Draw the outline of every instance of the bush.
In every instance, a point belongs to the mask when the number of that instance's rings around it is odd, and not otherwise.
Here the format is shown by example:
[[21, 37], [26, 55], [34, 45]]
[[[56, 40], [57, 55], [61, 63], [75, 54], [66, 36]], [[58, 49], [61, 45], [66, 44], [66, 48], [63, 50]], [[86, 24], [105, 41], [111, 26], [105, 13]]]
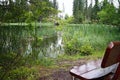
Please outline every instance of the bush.
[[75, 54], [80, 53], [80, 49], [79, 48], [81, 44], [79, 43], [78, 39], [74, 38], [75, 39], [71, 39], [71, 40], [66, 42], [64, 46], [65, 53], [69, 55], [71, 55]]
[[87, 44], [82, 43], [84, 44], [80, 44], [80, 42], [76, 40], [72, 41], [68, 41], [66, 45], [65, 43], [64, 49], [66, 54], [70, 55], [79, 54], [80, 53], [82, 55], [86, 56], [87, 55], [91, 55], [92, 54], [94, 49], [93, 48], [91, 45], [86, 43]]
[[80, 51], [81, 49], [81, 55], [91, 55], [93, 53], [93, 49], [91, 45], [87, 44], [82, 46], [81, 45]]
[[[113, 5], [109, 4], [107, 4], [105, 8], [104, 8], [99, 12], [98, 13], [99, 19], [100, 17], [100, 22], [107, 24], [110, 24], [115, 25], [119, 24], [117, 19], [118, 19], [119, 16], [117, 16], [116, 9]], [[109, 16], [108, 14], [109, 12]]]
[[[33, 77], [32, 75], [35, 75], [36, 72], [35, 70], [24, 66], [20, 67], [11, 71], [10, 70], [9, 76], [4, 80], [26, 80], [31, 77]], [[34, 77], [35, 78], [35, 76]]]

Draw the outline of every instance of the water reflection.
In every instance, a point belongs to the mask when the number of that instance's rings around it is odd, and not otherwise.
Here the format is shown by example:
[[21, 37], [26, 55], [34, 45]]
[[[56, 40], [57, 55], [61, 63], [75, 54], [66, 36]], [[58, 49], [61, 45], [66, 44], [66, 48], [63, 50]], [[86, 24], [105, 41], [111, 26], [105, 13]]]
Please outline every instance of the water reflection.
[[[34, 26], [33, 29], [35, 30], [31, 30], [31, 26], [27, 25], [29, 26], [14, 25], [16, 26], [12, 25], [6, 25], [8, 26], [2, 25], [4, 26], [0, 26], [0, 52], [3, 53], [15, 53], [20, 54], [24, 56], [28, 56], [28, 58], [30, 54], [30, 57], [34, 58], [35, 56], [35, 60], [37, 58], [43, 57], [41, 58], [46, 57], [50, 57], [54, 58], [60, 54], [63, 53], [64, 49], [63, 48], [62, 39], [62, 35], [60, 31], [57, 31], [55, 27], [44, 27], [46, 26], [42, 27], [43, 26], [34, 29]], [[36, 34], [35, 32], [36, 29]], [[38, 37], [35, 37], [36, 36]]]
[[32, 53], [33, 48], [35, 48], [35, 52], [37, 53], [34, 53], [38, 55], [38, 58], [48, 57], [55, 58], [60, 54], [62, 54], [64, 51], [62, 41], [62, 33], [59, 31], [57, 32], [52, 36], [48, 37], [50, 36], [45, 37], [47, 36], [43, 36], [43, 38], [37, 41], [38, 42], [34, 41], [33, 44], [35, 42], [35, 44], [38, 46], [35, 46], [31, 43], [29, 42], [27, 49], [26, 54], [28, 54]]

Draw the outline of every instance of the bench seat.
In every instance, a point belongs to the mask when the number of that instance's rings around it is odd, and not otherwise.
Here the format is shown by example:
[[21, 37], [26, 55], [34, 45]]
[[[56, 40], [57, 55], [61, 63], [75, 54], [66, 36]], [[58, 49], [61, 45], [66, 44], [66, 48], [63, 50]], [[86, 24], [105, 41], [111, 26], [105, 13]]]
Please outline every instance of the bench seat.
[[92, 79], [98, 79], [108, 75], [114, 72], [115, 70], [115, 66], [116, 68], [117, 64], [115, 64], [106, 68], [101, 68], [101, 64], [102, 60], [96, 60], [92, 61], [80, 66], [75, 66], [70, 70], [70, 74], [78, 78], [85, 80], [92, 80], [90, 79], [94, 80]]

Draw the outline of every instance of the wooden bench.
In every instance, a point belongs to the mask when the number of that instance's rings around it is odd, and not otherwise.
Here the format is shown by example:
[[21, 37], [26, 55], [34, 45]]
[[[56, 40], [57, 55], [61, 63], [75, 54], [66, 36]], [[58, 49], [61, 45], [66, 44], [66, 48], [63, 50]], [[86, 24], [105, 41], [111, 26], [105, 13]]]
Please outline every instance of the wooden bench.
[[101, 60], [92, 61], [81, 66], [75, 66], [70, 70], [70, 74], [75, 78], [82, 80], [120, 80], [120, 63], [119, 65], [120, 61], [120, 42], [112, 42], [107, 46], [103, 59]]

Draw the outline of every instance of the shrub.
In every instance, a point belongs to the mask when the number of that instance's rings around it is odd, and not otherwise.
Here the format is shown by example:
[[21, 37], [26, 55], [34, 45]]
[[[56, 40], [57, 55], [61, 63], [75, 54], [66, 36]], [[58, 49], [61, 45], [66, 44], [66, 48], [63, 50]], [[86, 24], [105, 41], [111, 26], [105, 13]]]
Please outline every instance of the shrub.
[[93, 53], [93, 49], [91, 45], [87, 44], [82, 46], [81, 45], [80, 51], [81, 49], [81, 55], [91, 55]]
[[[22, 67], [20, 67], [13, 70], [12, 71], [10, 71], [9, 76], [6, 78], [6, 80], [26, 80], [28, 78], [32, 76], [33, 77], [32, 75], [35, 75], [36, 71], [34, 69], [28, 68], [28, 67], [22, 66]], [[34, 77], [35, 77], [35, 76]]]

